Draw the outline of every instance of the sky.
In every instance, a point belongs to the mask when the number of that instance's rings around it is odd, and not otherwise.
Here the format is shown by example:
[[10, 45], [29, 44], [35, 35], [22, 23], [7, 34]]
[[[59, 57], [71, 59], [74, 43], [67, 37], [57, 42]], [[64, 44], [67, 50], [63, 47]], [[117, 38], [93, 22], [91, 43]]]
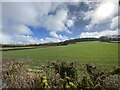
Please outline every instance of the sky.
[[2, 1], [0, 4], [0, 13], [1, 11], [0, 18], [0, 43], [3, 44], [35, 44], [53, 42], [57, 42], [64, 41], [69, 39], [80, 38], [94, 37], [99, 38], [100, 36], [113, 35], [117, 35], [118, 33], [118, 17], [119, 19], [118, 1], [112, 0], [96, 0], [96, 3], [91, 0], [61, 0], [63, 1], [56, 0], [56, 3], [52, 0], [46, 0], [42, 1], [34, 0], [35, 1], [30, 0], [24, 1], [26, 0], [21, 1], [17, 0], [5, 0], [7, 1]]

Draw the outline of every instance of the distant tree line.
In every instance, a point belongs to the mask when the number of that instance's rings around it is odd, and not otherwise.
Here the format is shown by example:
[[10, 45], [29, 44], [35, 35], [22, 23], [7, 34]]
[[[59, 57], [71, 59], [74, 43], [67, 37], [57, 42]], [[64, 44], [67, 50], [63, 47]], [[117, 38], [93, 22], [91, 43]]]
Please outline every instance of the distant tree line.
[[116, 41], [119, 42], [120, 40], [120, 35], [114, 35], [110, 36], [102, 36], [98, 38], [80, 38], [72, 39], [61, 42], [52, 42], [41, 44], [30, 44], [26, 45], [18, 44], [20, 45], [16, 44], [18, 45], [10, 44], [1, 44], [2, 47], [24, 47], [37, 46], [60, 46], [64, 45], [73, 44], [77, 42], [91, 41], [95, 41], [108, 42]]
[[120, 41], [120, 35], [114, 35], [110, 36], [101, 36], [99, 39], [99, 41], [111, 42], [112, 41]]

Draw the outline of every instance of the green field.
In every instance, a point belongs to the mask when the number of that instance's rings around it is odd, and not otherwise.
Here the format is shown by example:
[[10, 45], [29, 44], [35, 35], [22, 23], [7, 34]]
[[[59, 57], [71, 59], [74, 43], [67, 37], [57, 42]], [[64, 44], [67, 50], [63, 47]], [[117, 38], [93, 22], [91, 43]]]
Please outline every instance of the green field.
[[29, 65], [33, 67], [36, 66], [38, 66], [46, 62], [51, 61], [49, 62], [57, 60], [60, 61], [76, 61], [78, 64], [78, 66], [83, 65], [87, 63], [92, 63], [96, 65], [105, 70], [105, 69], [112, 68], [115, 66], [118, 66], [118, 44], [116, 43], [98, 42], [79, 42], [79, 43], [67, 45], [68, 46], [59, 46], [51, 47], [41, 48], [31, 49], [19, 50], [7, 51], [3, 51], [3, 58], [13, 58], [17, 60], [18, 59], [29, 60], [32, 62]]

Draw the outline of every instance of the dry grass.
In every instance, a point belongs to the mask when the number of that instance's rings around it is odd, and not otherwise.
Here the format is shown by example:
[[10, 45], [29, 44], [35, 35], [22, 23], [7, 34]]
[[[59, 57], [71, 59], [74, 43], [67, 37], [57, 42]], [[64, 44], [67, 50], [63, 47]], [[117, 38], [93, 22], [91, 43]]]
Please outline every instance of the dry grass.
[[[2, 66], [2, 78], [3, 82], [2, 85], [4, 89], [7, 88], [14, 88], [21, 89], [25, 88], [34, 90], [35, 88], [39, 88], [45, 90], [51, 89], [52, 90], [57, 90], [61, 88], [61, 89], [68, 90], [119, 90], [120, 83], [118, 80], [118, 76], [120, 73], [120, 69], [118, 68], [117, 70], [115, 69], [111, 71], [102, 72], [96, 69], [97, 68], [93, 66], [89, 66], [87, 70], [87, 72], [88, 74], [81, 77], [76, 71], [76, 66], [74, 65], [74, 61], [73, 63], [65, 62], [58, 62], [46, 63], [46, 64], [36, 68], [37, 69], [31, 69], [26, 66], [24, 62], [20, 61], [3, 59]], [[70, 73], [71, 72], [73, 73]], [[76, 76], [73, 76], [74, 75]]]
[[12, 62], [11, 60], [9, 61], [4, 59], [2, 63], [2, 74], [3, 84], [3, 88], [33, 88], [34, 86], [34, 80], [36, 76], [35, 73], [29, 72], [27, 72], [27, 69], [23, 62], [15, 61], [13, 60]]

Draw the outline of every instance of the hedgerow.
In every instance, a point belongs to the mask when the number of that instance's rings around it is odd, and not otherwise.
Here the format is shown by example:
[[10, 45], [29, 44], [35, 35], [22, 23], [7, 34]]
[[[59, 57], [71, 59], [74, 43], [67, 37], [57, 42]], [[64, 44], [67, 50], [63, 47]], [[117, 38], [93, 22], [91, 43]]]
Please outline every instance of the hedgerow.
[[54, 62], [48, 63], [32, 69], [28, 68], [23, 62], [15, 61], [9, 61], [3, 60], [2, 67], [2, 75], [3, 85], [3, 89], [16, 88], [20, 88], [34, 89], [38, 88], [41, 90], [79, 90], [119, 90], [120, 86], [119, 78], [118, 78], [120, 74], [120, 67], [117, 67], [112, 70], [104, 72], [99, 70], [98, 68], [92, 65], [88, 64], [87, 63], [85, 67], [88, 74], [81, 77], [80, 76], [76, 67], [76, 64], [73, 62]]

